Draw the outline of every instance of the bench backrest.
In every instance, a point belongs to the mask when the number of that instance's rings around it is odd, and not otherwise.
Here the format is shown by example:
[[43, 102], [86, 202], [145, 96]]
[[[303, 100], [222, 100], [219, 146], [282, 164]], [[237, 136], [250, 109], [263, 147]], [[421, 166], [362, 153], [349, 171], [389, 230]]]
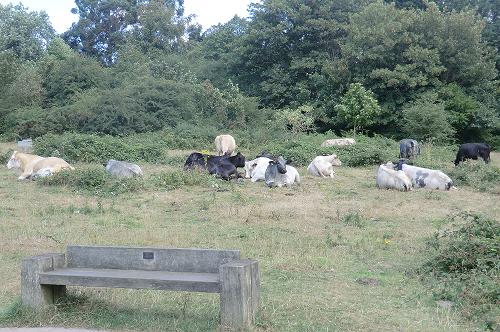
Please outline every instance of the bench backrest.
[[115, 247], [89, 246], [68, 246], [66, 258], [68, 267], [73, 268], [91, 268], [114, 269], [144, 270], [157, 271], [182, 272], [209, 273], [218, 273], [220, 265], [227, 263], [231, 261], [240, 259], [240, 254], [239, 250], [186, 249], [174, 248], [147, 248]]

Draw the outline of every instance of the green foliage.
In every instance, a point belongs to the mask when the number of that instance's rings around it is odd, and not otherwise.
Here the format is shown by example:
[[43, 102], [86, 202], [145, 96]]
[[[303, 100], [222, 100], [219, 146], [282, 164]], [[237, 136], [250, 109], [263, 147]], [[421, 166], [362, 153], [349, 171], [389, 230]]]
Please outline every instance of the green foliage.
[[497, 220], [481, 215], [466, 213], [461, 213], [445, 221], [450, 222], [430, 240], [426, 249], [426, 255], [427, 259], [419, 271], [422, 277], [432, 290], [436, 299], [449, 300], [458, 304], [461, 311], [466, 317], [481, 320], [487, 329], [495, 330], [500, 325], [499, 314], [500, 281], [498, 277], [500, 270], [500, 224]]
[[448, 174], [453, 180], [455, 185], [460, 186], [469, 186], [480, 191], [494, 191], [499, 189], [500, 183], [500, 169], [495, 166], [482, 163], [484, 162], [466, 161], [451, 169]]
[[349, 89], [341, 98], [340, 103], [335, 108], [338, 117], [339, 117], [348, 123], [349, 128], [353, 128], [355, 133], [357, 129], [361, 130], [375, 123], [377, 116], [381, 114], [381, 109], [374, 95], [370, 90], [366, 90], [360, 83], [355, 83], [350, 85]]
[[312, 115], [313, 109], [311, 106], [302, 106], [295, 109], [284, 109], [276, 113], [276, 118], [279, 122], [283, 123], [283, 127], [288, 129], [295, 135], [308, 132], [314, 129], [314, 119]]
[[37, 60], [43, 55], [45, 48], [50, 41], [55, 36], [55, 32], [50, 23], [48, 15], [44, 12], [28, 12], [27, 8], [20, 4], [15, 6], [11, 4], [5, 6], [0, 4], [0, 53], [6, 51], [11, 51], [19, 58], [23, 60]]
[[68, 187], [76, 191], [84, 193], [89, 193], [103, 196], [110, 195], [115, 195], [139, 191], [146, 189], [146, 184], [143, 178], [138, 177], [121, 179], [115, 178], [107, 174], [104, 167], [94, 166], [84, 166], [78, 167], [74, 170], [63, 170], [53, 175], [36, 179], [37, 184], [44, 186], [63, 186]]
[[412, 137], [420, 141], [428, 140], [432, 140], [438, 143], [445, 143], [450, 141], [454, 133], [454, 129], [451, 125], [442, 103], [437, 100], [437, 96], [433, 94], [424, 94], [416, 101], [405, 106], [403, 110], [401, 130], [408, 137]]
[[294, 138], [271, 142], [261, 147], [259, 151], [266, 150], [275, 155], [282, 155], [286, 160], [291, 160], [294, 165], [301, 166], [307, 166], [315, 156], [336, 153], [345, 166], [355, 167], [362, 166], [377, 165], [397, 158], [398, 154], [398, 144], [393, 140], [379, 136], [371, 137], [360, 135], [356, 136], [356, 145], [333, 147], [320, 147], [321, 143], [327, 139], [335, 138], [333, 134], [304, 135]]
[[162, 160], [165, 147], [165, 142], [152, 138], [148, 140], [135, 140], [132, 136], [127, 139], [122, 139], [110, 136], [102, 136], [72, 133], [66, 133], [62, 135], [48, 134], [36, 139], [34, 143], [34, 153], [39, 155], [46, 156], [54, 155], [64, 159], [71, 163], [79, 161], [82, 162], [91, 162], [104, 163], [110, 159], [132, 161], [136, 161], [141, 160], [151, 162], [158, 162]]

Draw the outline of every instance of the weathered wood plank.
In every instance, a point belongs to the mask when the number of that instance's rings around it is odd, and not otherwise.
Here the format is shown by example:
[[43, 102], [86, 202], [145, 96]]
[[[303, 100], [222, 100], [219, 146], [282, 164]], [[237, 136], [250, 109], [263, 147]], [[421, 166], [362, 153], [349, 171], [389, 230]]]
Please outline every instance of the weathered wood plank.
[[218, 273], [219, 266], [221, 265], [240, 258], [240, 250], [234, 250], [190, 249], [168, 248], [141, 248], [119, 247], [81, 246], [67, 246], [67, 266], [70, 268], [84, 268], [136, 270], [207, 273]]
[[215, 273], [200, 273], [178, 272], [153, 271], [135, 270], [101, 269], [76, 268], [68, 268], [40, 273], [40, 284], [61, 285], [97, 287], [124, 288], [145, 289], [170, 290], [199, 292], [216, 293], [220, 292], [220, 288], [219, 275]]

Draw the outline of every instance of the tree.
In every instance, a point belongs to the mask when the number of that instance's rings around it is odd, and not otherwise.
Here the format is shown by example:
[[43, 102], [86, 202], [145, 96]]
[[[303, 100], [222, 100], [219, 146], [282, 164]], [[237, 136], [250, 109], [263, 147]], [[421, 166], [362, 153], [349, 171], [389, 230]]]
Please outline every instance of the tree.
[[381, 113], [381, 109], [374, 95], [370, 90], [366, 90], [360, 83], [355, 83], [350, 85], [349, 89], [341, 99], [341, 103], [336, 106], [335, 109], [337, 116], [345, 121], [354, 131], [356, 134], [356, 130], [361, 130], [366, 127], [372, 125], [376, 122], [377, 116]]
[[308, 132], [314, 130], [314, 119], [312, 115], [313, 111], [313, 107], [306, 105], [294, 109], [286, 108], [276, 113], [276, 117], [280, 122], [284, 123], [284, 126], [288, 129], [295, 135]]
[[418, 98], [415, 102], [408, 103], [403, 109], [402, 122], [401, 130], [407, 137], [411, 137], [419, 141], [430, 140], [439, 143], [449, 143], [455, 132], [445, 111], [444, 104], [440, 101], [435, 93], [425, 93]]
[[39, 59], [44, 53], [47, 46], [55, 35], [54, 30], [50, 24], [48, 15], [44, 12], [28, 12], [26, 8], [20, 4], [15, 6], [11, 5], [4, 6], [0, 4], [0, 52], [11, 51], [20, 59], [24, 61], [31, 61]]
[[[70, 46], [82, 53], [97, 58], [105, 65], [110, 65], [114, 63], [118, 55], [118, 50], [126, 41], [130, 34], [139, 35], [149, 47], [154, 47], [170, 45], [172, 35], [179, 36], [179, 28], [183, 31], [183, 0], [113, 0], [109, 1], [101, 0], [75, 0], [76, 6], [72, 11], [80, 16], [78, 22], [74, 23], [70, 29], [62, 35]], [[182, 42], [179, 38], [175, 38], [177, 44]]]

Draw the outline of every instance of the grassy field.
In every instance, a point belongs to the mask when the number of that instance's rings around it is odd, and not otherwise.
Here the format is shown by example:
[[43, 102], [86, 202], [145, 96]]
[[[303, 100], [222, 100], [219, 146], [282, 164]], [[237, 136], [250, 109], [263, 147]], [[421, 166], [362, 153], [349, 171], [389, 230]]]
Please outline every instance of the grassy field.
[[[19, 182], [16, 175], [2, 166], [0, 172], [0, 326], [58, 326], [147, 331], [217, 331], [218, 313], [218, 295], [151, 291], [71, 288], [67, 302], [38, 315], [19, 306], [20, 282], [20, 262], [23, 257], [48, 252], [63, 252], [67, 244], [75, 244], [172, 247], [240, 248], [243, 256], [257, 259], [261, 265], [262, 303], [256, 331], [464, 331], [477, 329], [473, 322], [464, 321], [455, 310], [439, 307], [418, 279], [410, 272], [424, 260], [425, 240], [435, 232], [447, 216], [462, 211], [480, 212], [496, 218], [500, 215], [499, 192], [478, 192], [464, 186], [448, 192], [421, 190], [405, 193], [376, 189], [375, 184], [375, 167], [353, 168], [339, 167], [335, 179], [312, 178], [301, 167], [302, 185], [293, 188], [269, 189], [262, 183], [239, 183], [192, 186], [168, 191], [150, 189], [142, 192], [102, 196], [80, 193], [64, 187], [45, 187], [31, 181]], [[176, 167], [172, 166], [142, 165], [146, 174]], [[492, 153], [493, 163], [500, 167], [500, 153]], [[4, 153], [10, 146], [2, 143], [0, 153]]]

